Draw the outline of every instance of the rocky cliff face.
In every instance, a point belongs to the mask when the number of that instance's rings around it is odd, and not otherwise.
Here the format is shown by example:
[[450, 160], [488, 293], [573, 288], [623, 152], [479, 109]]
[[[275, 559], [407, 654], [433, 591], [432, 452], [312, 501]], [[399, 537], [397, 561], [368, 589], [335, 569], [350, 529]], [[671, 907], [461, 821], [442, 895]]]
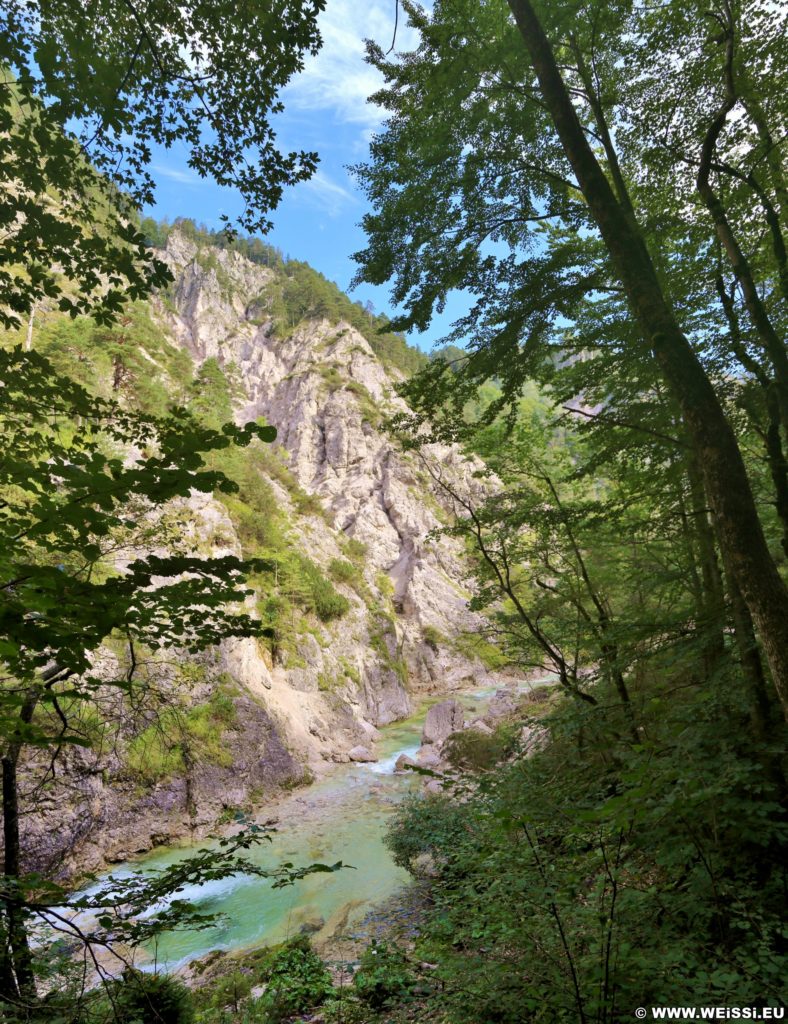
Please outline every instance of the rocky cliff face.
[[[277, 443], [300, 489], [314, 499], [306, 512], [296, 509], [291, 493], [273, 476], [268, 481], [289, 521], [289, 542], [323, 570], [346, 555], [349, 540], [363, 553], [360, 587], [337, 582], [350, 607], [346, 614], [331, 622], [305, 621], [291, 659], [276, 658], [256, 640], [230, 642], [199, 665], [203, 698], [215, 692], [218, 678], [231, 687], [234, 712], [231, 722], [216, 723], [226, 758], [202, 758], [160, 780], [154, 774], [123, 782], [123, 754], [74, 754], [66, 774], [72, 782], [67, 812], [52, 831], [58, 800], [56, 786], [48, 811], [29, 826], [26, 845], [49, 862], [65, 857], [64, 871], [118, 859], [191, 830], [200, 830], [231, 809], [265, 802], [283, 785], [301, 781], [360, 746], [373, 749], [378, 726], [409, 716], [419, 692], [448, 692], [470, 682], [500, 686], [507, 673], [490, 673], [478, 659], [460, 653], [459, 637], [480, 627], [469, 608], [465, 565], [453, 541], [433, 536], [447, 515], [446, 500], [418, 458], [398, 451], [380, 425], [384, 417], [405, 407], [394, 391], [399, 376], [381, 363], [362, 334], [347, 323], [314, 318], [285, 331], [270, 314], [275, 272], [231, 252], [206, 248], [174, 231], [165, 254], [176, 278], [169, 294], [153, 301], [154, 316], [175, 342], [189, 353], [197, 367], [211, 358], [237, 379], [236, 418], [240, 424], [262, 416], [278, 429]], [[215, 499], [197, 496], [188, 503], [194, 534], [214, 552], [242, 550], [228, 510]], [[427, 458], [467, 490], [477, 490], [476, 467], [450, 448], [428, 451]], [[183, 692], [181, 683], [169, 681], [174, 691]]]

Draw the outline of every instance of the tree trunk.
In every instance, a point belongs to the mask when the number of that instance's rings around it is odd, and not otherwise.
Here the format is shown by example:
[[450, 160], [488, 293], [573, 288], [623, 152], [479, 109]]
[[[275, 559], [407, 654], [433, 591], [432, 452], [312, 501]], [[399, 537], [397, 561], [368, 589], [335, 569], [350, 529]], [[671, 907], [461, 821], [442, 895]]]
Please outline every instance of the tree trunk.
[[11, 752], [2, 758], [2, 786], [4, 849], [4, 875], [6, 890], [4, 901], [7, 946], [4, 967], [4, 982], [8, 983], [17, 1000], [24, 1005], [31, 1006], [36, 1002], [36, 988], [26, 927], [24, 904], [14, 892], [20, 876], [20, 850], [17, 766], [18, 752]]
[[702, 473], [718, 531], [720, 545], [759, 632], [786, 718], [788, 714], [788, 592], [768, 549], [737, 440], [704, 369], [682, 331], [660, 285], [641, 232], [632, 225], [615, 196], [603, 170], [591, 150], [543, 28], [529, 0], [508, 0], [536, 73], [543, 98], [580, 187], [616, 269], [632, 311], [650, 345], [655, 358], [682, 411]]
[[761, 432], [758, 423], [759, 418], [756, 412], [747, 411], [758, 432], [763, 435], [766, 451], [766, 456], [775, 492], [775, 506], [782, 525], [782, 548], [788, 557], [788, 462], [785, 457], [781, 434], [781, 412], [778, 394], [774, 383], [763, 368], [747, 351], [742, 338], [732, 295], [727, 292], [722, 277], [718, 276], [715, 284], [729, 327], [729, 338], [734, 354], [744, 368], [750, 372], [763, 390], [767, 419], [766, 432]]
[[718, 562], [713, 529], [706, 510], [707, 499], [703, 488], [700, 471], [694, 457], [690, 457], [687, 468], [692, 504], [692, 516], [698, 543], [703, 595], [701, 608], [704, 654], [707, 674], [712, 673], [724, 654], [725, 605], [723, 583]]
[[[0, 998], [9, 1000], [12, 1004], [33, 1007], [38, 1000], [26, 922], [27, 912], [18, 891], [21, 868], [17, 766], [23, 745], [21, 729], [19, 734], [10, 738], [2, 758], [2, 800], [4, 851], [3, 878], [4, 884], [2, 949], [0, 953]], [[39, 697], [39, 688], [33, 684], [28, 690], [19, 713], [19, 720], [22, 727], [30, 725]], [[56, 665], [43, 673], [45, 683], [55, 679], [61, 671]]]

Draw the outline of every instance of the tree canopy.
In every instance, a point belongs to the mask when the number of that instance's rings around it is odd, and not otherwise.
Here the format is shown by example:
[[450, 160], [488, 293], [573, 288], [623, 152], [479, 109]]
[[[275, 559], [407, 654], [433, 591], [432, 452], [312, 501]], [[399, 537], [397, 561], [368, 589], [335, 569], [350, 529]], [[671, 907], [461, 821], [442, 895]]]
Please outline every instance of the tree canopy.
[[153, 201], [152, 147], [186, 144], [194, 172], [238, 191], [245, 205], [239, 221], [246, 230], [265, 230], [285, 187], [309, 177], [317, 166], [314, 152], [279, 150], [271, 119], [281, 108], [278, 92], [321, 45], [316, 20], [325, 0], [277, 0], [272, 4], [137, 3], [130, 0], [104, 0], [88, 4], [11, 0], [0, 11], [0, 171], [6, 195], [0, 209], [3, 244], [0, 254], [0, 322], [15, 325], [46, 297], [73, 314], [87, 311], [100, 318], [111, 318], [128, 298], [137, 298], [168, 280], [167, 268], [146, 249], [135, 225], [136, 211]]
[[[438, 359], [409, 393], [415, 403], [437, 408], [451, 391], [457, 403], [488, 377], [498, 378], [504, 391], [498, 408], [516, 398], [528, 378], [547, 381], [566, 359], [578, 364], [573, 402], [588, 405], [592, 388], [615, 416], [615, 379], [624, 387], [622, 419], [629, 420], [628, 403], [655, 397], [697, 459], [722, 553], [757, 624], [784, 707], [788, 709], [788, 594], [770, 549], [737, 438], [738, 398], [764, 439], [762, 452], [774, 484], [770, 502], [785, 523], [788, 358], [784, 343], [784, 219], [777, 125], [784, 123], [784, 91], [776, 91], [769, 67], [785, 46], [780, 24], [761, 3], [683, 8], [584, 4], [579, 7], [445, 0], [428, 12], [407, 0], [404, 6], [420, 40], [417, 50], [397, 60], [370, 43], [369, 59], [387, 81], [375, 98], [390, 114], [384, 130], [372, 141], [372, 162], [357, 169], [374, 210], [364, 218], [370, 244], [358, 255], [361, 278], [378, 284], [393, 278], [393, 296], [406, 310], [396, 326], [424, 328], [452, 289], [465, 289], [476, 301], [448, 341], [468, 339], [468, 358], [449, 383], [440, 381], [449, 365]], [[668, 66], [676, 85], [664, 88]]]

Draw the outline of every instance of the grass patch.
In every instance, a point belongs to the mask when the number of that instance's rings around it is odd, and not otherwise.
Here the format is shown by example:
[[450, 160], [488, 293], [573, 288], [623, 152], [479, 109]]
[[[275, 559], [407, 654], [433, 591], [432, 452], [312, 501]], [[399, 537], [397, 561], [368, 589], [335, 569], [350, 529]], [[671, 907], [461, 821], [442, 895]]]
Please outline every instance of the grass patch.
[[223, 741], [223, 733], [236, 723], [236, 707], [226, 685], [220, 685], [203, 704], [168, 708], [159, 714], [155, 721], [129, 741], [126, 748], [125, 769], [135, 779], [149, 785], [183, 774], [195, 763], [209, 763], [228, 768], [232, 763], [232, 755]]
[[478, 634], [464, 633], [456, 637], [453, 642], [455, 650], [470, 660], [475, 658], [482, 662], [485, 668], [491, 671], [500, 670], [512, 664], [511, 658], [504, 653], [501, 649]]

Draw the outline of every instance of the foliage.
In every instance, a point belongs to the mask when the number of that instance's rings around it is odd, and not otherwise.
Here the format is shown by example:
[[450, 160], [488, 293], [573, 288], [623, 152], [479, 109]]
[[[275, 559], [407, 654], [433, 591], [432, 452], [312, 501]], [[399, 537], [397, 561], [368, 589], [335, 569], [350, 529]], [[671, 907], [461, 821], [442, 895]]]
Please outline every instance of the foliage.
[[168, 975], [148, 974], [134, 970], [125, 970], [121, 980], [112, 984], [108, 991], [115, 1022], [119, 1024], [193, 1024], [194, 1016], [191, 993], [182, 982]]
[[59, 314], [39, 314], [35, 348], [50, 361], [58, 374], [70, 377], [95, 395], [120, 401], [126, 408], [163, 417], [173, 405], [185, 404], [192, 375], [192, 363], [187, 353], [173, 345], [154, 321], [143, 302], [129, 303], [112, 325], [100, 325], [89, 317], [69, 318]]
[[[4, 497], [0, 528], [4, 535], [3, 598], [0, 620], [3, 636], [1, 651], [8, 671], [26, 681], [55, 662], [66, 676], [90, 671], [89, 653], [115, 630], [153, 650], [169, 643], [200, 650], [233, 630], [246, 634], [256, 627], [246, 615], [224, 611], [227, 602], [244, 597], [243, 574], [249, 567], [235, 558], [203, 559], [179, 555], [135, 557], [122, 574], [113, 568], [115, 553], [144, 536], [145, 516], [175, 497], [185, 497], [193, 490], [234, 492], [238, 487], [219, 472], [206, 469], [202, 453], [250, 443], [253, 437], [272, 439], [273, 429], [250, 426], [240, 431], [228, 425], [220, 431], [199, 428], [182, 410], [160, 419], [128, 413], [111, 401], [95, 398], [66, 378], [58, 377], [42, 355], [0, 350], [5, 404], [1, 426], [6, 457], [1, 481]], [[123, 462], [124, 446], [138, 446], [144, 454], [134, 462]], [[154, 577], [163, 582], [151, 589]]]
[[[134, 695], [137, 702], [157, 684], [149, 673], [140, 673], [140, 654], [165, 649], [198, 652], [230, 637], [259, 634], [260, 623], [243, 611], [248, 573], [261, 565], [232, 556], [202, 557], [168, 546], [166, 528], [169, 506], [195, 492], [237, 494], [238, 485], [205, 462], [214, 452], [242, 451], [252, 440], [271, 441], [275, 431], [263, 425], [204, 427], [180, 408], [160, 418], [128, 410], [114, 399], [94, 396], [72, 380], [59, 376], [41, 353], [0, 350], [4, 401], [0, 422], [5, 456], [2, 467], [0, 647], [4, 668], [0, 698], [6, 840], [0, 980], [0, 998], [11, 1005], [38, 1005], [36, 974], [48, 972], [53, 961], [47, 944], [32, 950], [27, 937], [30, 919], [86, 942], [138, 944], [164, 928], [204, 925], [201, 913], [172, 895], [184, 886], [242, 871], [261, 874], [283, 884], [319, 867], [269, 872], [248, 861], [242, 852], [268, 835], [256, 826], [159, 874], [115, 879], [85, 895], [71, 896], [44, 876], [23, 874], [20, 860], [18, 767], [26, 751], [39, 748], [53, 764], [65, 746], [89, 743], [98, 704], [109, 692]], [[220, 689], [202, 706], [163, 712], [157, 727], [131, 743], [141, 769], [166, 772], [185, 764], [186, 752], [222, 760], [218, 731], [233, 722], [233, 699]], [[119, 650], [116, 678], [94, 670], [95, 652], [105, 642]], [[94, 912], [98, 924], [88, 937], [63, 914], [63, 909]], [[149, 741], [179, 731], [177, 746]], [[168, 554], [144, 554], [164, 541]]]
[[459, 842], [467, 828], [468, 815], [464, 809], [443, 797], [432, 795], [418, 797], [410, 795], [402, 804], [398, 811], [395, 822], [387, 833], [386, 842], [396, 864], [407, 870], [415, 858], [424, 853], [434, 856], [445, 856], [450, 864], [450, 851]]
[[224, 741], [223, 733], [234, 724], [236, 719], [235, 705], [229, 693], [216, 689], [206, 703], [200, 704], [191, 703], [185, 707], [169, 707], [157, 715], [154, 721], [129, 742], [124, 755], [124, 769], [131, 777], [148, 785], [183, 774], [189, 764], [212, 763], [228, 767], [231, 763], [231, 756]]
[[451, 735], [446, 742], [442, 752], [453, 767], [478, 771], [492, 768], [512, 755], [516, 748], [516, 731], [511, 725], [503, 724], [489, 734], [470, 728]]
[[658, 677], [651, 677], [641, 745], [626, 743], [599, 709], [567, 700], [548, 717], [551, 743], [540, 752], [485, 774], [472, 798], [456, 804], [445, 797], [413, 798], [399, 812], [388, 839], [397, 862], [406, 866], [421, 853], [430, 853], [439, 875], [433, 887], [434, 906], [423, 929], [419, 956], [439, 962], [440, 1008], [450, 1022], [627, 1020], [639, 1005], [776, 1004], [786, 963], [779, 932], [785, 822], [776, 812], [778, 793], [764, 753], [741, 733], [748, 716], [736, 671], [721, 674], [709, 688], [676, 686], [663, 697]]
[[[384, 668], [395, 673], [403, 685], [407, 685], [408, 677], [407, 665], [401, 655], [397, 637], [396, 622], [388, 611], [372, 606], [370, 610], [369, 644], [379, 659]], [[385, 580], [390, 584], [389, 576], [385, 576]]]
[[222, 368], [217, 360], [211, 356], [202, 363], [189, 390], [189, 408], [193, 415], [205, 425], [217, 430], [233, 420], [233, 401], [241, 395], [241, 386], [234, 381], [235, 374], [232, 367]]
[[[392, 280], [394, 301], [405, 310], [396, 327], [425, 329], [453, 291], [468, 293], [472, 302], [446, 341], [466, 348], [464, 359], [435, 359], [402, 389], [415, 413], [399, 419], [411, 443], [467, 438], [479, 386], [497, 382], [499, 397], [477, 404], [478, 424], [490, 425], [504, 412], [513, 423], [521, 395], [530, 379], [551, 387], [564, 410], [605, 437], [599, 459], [625, 461], [625, 447], [644, 465], [646, 445], [660, 470], [692, 460], [706, 502], [714, 511], [714, 542], [762, 641], [779, 700], [788, 707], [788, 596], [779, 565], [788, 550], [788, 358], [784, 344], [786, 298], [785, 191], [778, 126], [785, 118], [785, 31], [761, 0], [736, 4], [673, 6], [533, 3], [529, 0], [442, 0], [429, 14], [412, 0], [403, 0], [416, 43], [405, 59], [369, 43], [368, 60], [386, 79], [376, 99], [389, 113], [385, 128], [371, 143], [371, 162], [357, 171], [373, 208], [364, 221], [369, 243], [358, 257], [361, 279], [378, 284]], [[772, 75], [772, 61], [779, 52], [782, 70]]]
[[357, 582], [359, 575], [358, 567], [353, 563], [349, 561], [335, 558], [330, 561], [329, 566], [329, 571], [332, 577], [338, 582], [353, 585]]
[[[323, 0], [279, 0], [274, 5], [241, 14], [234, 4], [165, 4], [143, 9], [117, 0], [75, 6], [67, 0], [45, 3], [13, 1], [0, 13], [0, 164], [5, 193], [13, 197], [0, 211], [4, 240], [0, 265], [0, 323], [13, 327], [45, 298], [71, 314], [91, 312], [102, 324], [114, 318], [129, 299], [140, 298], [170, 278], [166, 265], [154, 256], [134, 224], [137, 210], [153, 202], [154, 183], [150, 170], [153, 148], [185, 144], [194, 173], [236, 189], [244, 202], [241, 224], [248, 230], [267, 230], [267, 213], [277, 205], [284, 187], [310, 177], [317, 163], [314, 152], [280, 153], [273, 141], [269, 117], [281, 109], [278, 93], [321, 44], [315, 21]], [[247, 75], [251, 63], [261, 72], [252, 84]]]
[[373, 941], [365, 950], [360, 961], [359, 968], [353, 978], [354, 988], [361, 1000], [375, 1010], [380, 1010], [392, 1003], [402, 1003], [414, 986], [414, 978], [401, 951], [394, 945], [384, 942]]
[[368, 552], [368, 546], [355, 538], [350, 537], [345, 540], [345, 551], [348, 557], [357, 564], [363, 562]]
[[429, 624], [423, 627], [423, 637], [425, 642], [436, 650], [440, 647], [445, 645], [449, 642], [447, 637], [436, 627]]
[[[771, 619], [765, 586], [784, 610], [787, 415], [774, 396], [786, 393], [785, 334], [784, 179], [776, 128], [785, 116], [784, 70], [772, 77], [769, 60], [785, 51], [785, 33], [762, 3], [656, 6], [443, 0], [427, 11], [403, 0], [416, 43], [404, 59], [369, 44], [369, 60], [386, 78], [377, 98], [390, 115], [359, 175], [371, 203], [359, 277], [374, 284], [391, 281], [401, 329], [426, 328], [454, 290], [472, 297], [441, 352], [400, 390], [414, 412], [397, 418], [398, 436], [408, 448], [456, 441], [488, 465], [468, 464], [472, 485], [423, 459], [454, 515], [445, 531], [464, 542], [477, 583], [472, 607], [485, 612], [504, 658], [554, 674], [564, 699], [540, 704], [533, 718], [550, 725], [546, 748], [506, 763], [514, 745], [465, 733], [446, 746], [466, 772], [462, 804], [432, 796], [403, 803], [388, 841], [397, 862], [419, 874], [423, 855], [437, 874], [417, 955], [438, 964], [433, 1014], [450, 1022], [624, 1021], [640, 1006], [776, 1002], [785, 953], [779, 930], [785, 842], [784, 686], [784, 611]], [[771, 56], [749, 73], [756, 53]]]
[[198, 1003], [204, 1011], [198, 1015], [198, 1019], [202, 1022], [239, 1013], [243, 1005], [249, 1001], [254, 981], [254, 974], [236, 969], [221, 976], [210, 985], [198, 990]]
[[470, 659], [478, 659], [489, 670], [494, 671], [504, 668], [512, 663], [512, 659], [497, 646], [478, 633], [461, 633], [454, 640], [455, 649]]
[[333, 988], [330, 974], [313, 950], [297, 945], [292, 945], [281, 950], [275, 957], [268, 974], [268, 986], [260, 1001], [266, 1008], [271, 1022], [282, 1020], [294, 1014], [303, 1012], [320, 1005], [331, 995]]
[[408, 345], [403, 336], [392, 331], [387, 316], [377, 316], [369, 309], [349, 299], [336, 285], [306, 263], [290, 259], [284, 266], [284, 279], [273, 286], [270, 309], [275, 321], [279, 322], [281, 330], [292, 331], [302, 320], [324, 318], [333, 323], [346, 322], [361, 333], [384, 364], [398, 370], [407, 377], [426, 363], [426, 357], [417, 349]]

